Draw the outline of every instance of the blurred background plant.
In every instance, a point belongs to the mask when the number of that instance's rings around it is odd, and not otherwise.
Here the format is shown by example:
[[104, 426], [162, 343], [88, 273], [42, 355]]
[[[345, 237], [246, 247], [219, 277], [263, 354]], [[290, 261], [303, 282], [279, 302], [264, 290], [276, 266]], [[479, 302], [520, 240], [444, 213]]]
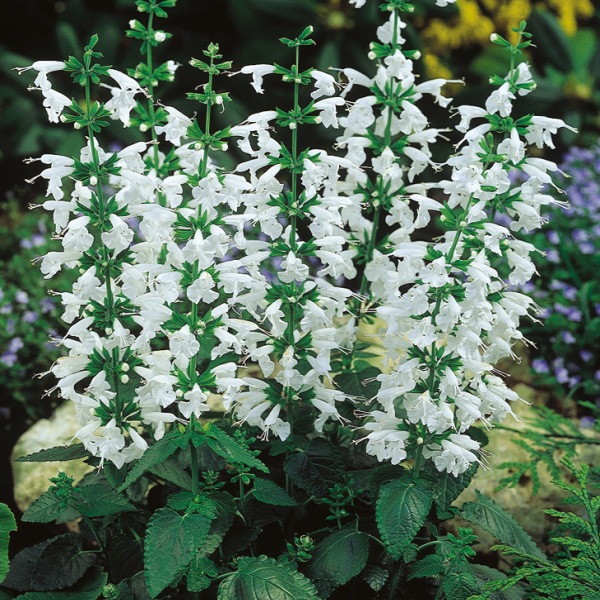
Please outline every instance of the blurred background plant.
[[[60, 335], [62, 328], [59, 317], [61, 310], [60, 303], [48, 294], [48, 288], [31, 261], [49, 251], [52, 223], [43, 211], [25, 212], [10, 194], [0, 219], [0, 392], [2, 400], [0, 416], [0, 433], [4, 435], [8, 426], [23, 431], [36, 421], [49, 415], [56, 407], [56, 401], [42, 397], [50, 382], [34, 375], [48, 370], [49, 366], [60, 354], [51, 338]], [[52, 283], [55, 288], [66, 289], [72, 277], [69, 273]]]

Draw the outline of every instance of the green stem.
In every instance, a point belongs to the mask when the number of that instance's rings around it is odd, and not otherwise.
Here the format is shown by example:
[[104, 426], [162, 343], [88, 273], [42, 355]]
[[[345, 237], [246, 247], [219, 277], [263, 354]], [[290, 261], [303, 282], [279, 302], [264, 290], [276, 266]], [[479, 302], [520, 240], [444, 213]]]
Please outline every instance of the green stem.
[[399, 581], [400, 577], [402, 574], [402, 562], [398, 561], [394, 563], [393, 570], [393, 575], [391, 583], [388, 592], [387, 596], [388, 600], [395, 600], [396, 596], [396, 591]]
[[[151, 123], [151, 135], [153, 143], [153, 159], [154, 167], [158, 175], [160, 161], [158, 145], [158, 139], [155, 127], [155, 117], [154, 98], [152, 80], [150, 80], [148, 88], [148, 112]], [[153, 67], [152, 46], [149, 42], [147, 43], [146, 56], [147, 70], [152, 79]], [[149, 36], [154, 34], [152, 27], [153, 27], [154, 12], [153, 14], [152, 10], [149, 14], [147, 31], [148, 31]]]
[[[289, 241], [290, 247], [294, 253], [297, 251], [296, 234], [297, 230], [297, 216], [296, 211], [298, 204], [298, 186], [297, 179], [298, 175], [296, 171], [297, 167], [298, 147], [298, 125], [296, 122], [292, 132], [292, 143], [291, 141], [292, 151], [291, 191], [292, 199], [291, 206], [293, 210], [290, 216], [290, 239]], [[296, 79], [294, 82], [294, 114], [298, 114], [299, 108], [299, 82], [297, 82], [299, 70], [299, 46], [295, 47], [295, 69]]]
[[[212, 103], [211, 96], [213, 84], [213, 74], [209, 70], [207, 90], [208, 98], [206, 104], [206, 110], [204, 134], [208, 136], [210, 131], [211, 123], [211, 117]], [[199, 173], [201, 179], [206, 176], [207, 172], [209, 147], [205, 147]], [[215, 59], [211, 56], [210, 61], [210, 66], [212, 67]]]
[[90, 530], [94, 537], [98, 545], [101, 552], [104, 552], [103, 544], [100, 540], [98, 533], [93, 523], [90, 518], [82, 514], [82, 518]]
[[[93, 165], [96, 178], [96, 195], [98, 202], [98, 217], [101, 231], [105, 231], [106, 213], [107, 203], [103, 196], [102, 180], [100, 173], [100, 161], [93, 128], [88, 116], [92, 105], [91, 96], [91, 79], [89, 75], [86, 77], [85, 88], [86, 112], [88, 117], [87, 130]], [[117, 372], [119, 363], [118, 350], [111, 352], [111, 360], [110, 369], [112, 373], [112, 381], [115, 394], [114, 403], [114, 415], [117, 426], [122, 427], [123, 398], [119, 392], [120, 383]], [[103, 246], [103, 265], [102, 272], [104, 277], [106, 289], [106, 301], [107, 320], [111, 327], [116, 317], [114, 295], [113, 295], [109, 262], [108, 250]], [[89, 56], [84, 56], [86, 67], [89, 71], [91, 61]]]
[[423, 459], [423, 454], [424, 444], [418, 444], [415, 457], [415, 462], [413, 466], [412, 473], [412, 477], [413, 481], [417, 480], [422, 467]]

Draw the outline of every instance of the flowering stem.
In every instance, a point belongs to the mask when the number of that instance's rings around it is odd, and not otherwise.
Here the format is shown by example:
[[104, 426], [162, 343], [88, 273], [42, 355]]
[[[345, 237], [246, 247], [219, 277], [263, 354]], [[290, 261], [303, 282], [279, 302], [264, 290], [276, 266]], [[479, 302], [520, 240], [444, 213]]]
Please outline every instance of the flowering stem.
[[[197, 448], [193, 444], [190, 439], [191, 472], [192, 478], [192, 494], [196, 497], [199, 493], [199, 478], [198, 455]], [[195, 423], [195, 417], [192, 413], [190, 424], [193, 430]]]
[[[155, 113], [153, 92], [152, 85], [152, 81], [149, 82], [148, 97], [148, 112], [151, 124], [151, 135], [153, 143], [153, 160], [155, 168], [158, 173], [160, 159], [159, 158], [158, 140], [155, 128]], [[146, 53], [146, 57], [148, 73], [152, 76], [153, 70], [152, 45], [148, 40]], [[148, 25], [147, 29], [149, 36], [153, 35], [153, 24], [154, 12], [150, 11], [148, 21]]]
[[[213, 85], [213, 76], [212, 69], [214, 62], [214, 57], [210, 56], [210, 63], [211, 69], [208, 73], [208, 82], [207, 89], [208, 91], [206, 103], [206, 110], [204, 134], [208, 138], [211, 124], [211, 115], [212, 101], [211, 97]], [[205, 177], [207, 173], [208, 155], [209, 147], [204, 147], [203, 155], [200, 167], [200, 178]]]
[[[297, 122], [292, 129], [292, 161], [291, 182], [292, 204], [293, 211], [290, 217], [290, 247], [295, 253], [297, 249], [296, 239], [297, 221], [296, 207], [298, 202], [297, 193], [297, 171], [298, 137]], [[296, 77], [294, 83], [294, 105], [293, 112], [297, 115], [299, 111], [299, 83], [298, 79], [299, 69], [299, 46], [295, 47], [295, 73]]]

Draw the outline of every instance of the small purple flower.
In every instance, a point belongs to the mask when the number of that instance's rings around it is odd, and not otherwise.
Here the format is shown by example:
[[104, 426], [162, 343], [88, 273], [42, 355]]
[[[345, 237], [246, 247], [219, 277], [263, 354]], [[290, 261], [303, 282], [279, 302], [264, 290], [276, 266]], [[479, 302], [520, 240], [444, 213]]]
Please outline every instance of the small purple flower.
[[560, 256], [558, 252], [554, 249], [550, 249], [546, 251], [546, 258], [548, 262], [555, 263], [555, 264], [560, 262]]
[[21, 290], [18, 290], [15, 294], [15, 301], [21, 304], [27, 304], [29, 300], [29, 297], [27, 293]]
[[591, 361], [594, 355], [593, 353], [586, 349], [584, 349], [579, 352], [579, 354], [581, 358], [584, 362], [588, 362]]
[[38, 318], [38, 314], [34, 311], [25, 311], [23, 315], [23, 321], [30, 324], [35, 323]]
[[41, 312], [45, 314], [50, 312], [54, 309], [55, 303], [51, 298], [43, 298], [40, 303]]
[[589, 239], [589, 235], [585, 230], [577, 229], [572, 232], [572, 238], [576, 243], [580, 243], [587, 242]]
[[577, 296], [577, 290], [575, 287], [567, 285], [563, 289], [563, 293], [566, 299], [567, 299], [571, 301], [575, 301]]
[[1, 362], [6, 365], [6, 366], [11, 367], [17, 362], [17, 355], [13, 353], [8, 352], [4, 352], [0, 357], [0, 362]]
[[560, 383], [566, 383], [570, 380], [569, 373], [567, 369], [563, 367], [556, 370], [555, 373], [556, 380]]
[[0, 314], [9, 314], [13, 311], [13, 307], [12, 304], [9, 303], [1, 307], [0, 308]]
[[17, 353], [18, 351], [24, 347], [24, 343], [20, 337], [14, 337], [9, 343], [7, 347], [9, 353]]
[[596, 250], [593, 243], [589, 242], [584, 242], [580, 244], [579, 248], [582, 253], [582, 254], [589, 255], [595, 254]]
[[550, 368], [546, 360], [542, 358], [532, 360], [531, 366], [536, 373], [550, 373]]
[[580, 420], [580, 428], [583, 429], [593, 429], [595, 425], [596, 420], [593, 417], [589, 416], [583, 416]]
[[32, 242], [33, 247], [38, 247], [42, 245], [46, 242], [46, 237], [40, 234], [33, 234], [31, 240], [31, 244]]
[[13, 319], [8, 319], [6, 324], [5, 331], [6, 335], [13, 335], [16, 329], [16, 321]]
[[548, 241], [552, 244], [557, 245], [558, 245], [560, 241], [559, 234], [555, 231], [550, 231], [546, 233]]
[[596, 370], [594, 374], [594, 380], [598, 382], [600, 382], [600, 370]]
[[562, 340], [567, 344], [572, 344], [576, 342], [576, 338], [568, 331], [562, 331], [561, 334]]

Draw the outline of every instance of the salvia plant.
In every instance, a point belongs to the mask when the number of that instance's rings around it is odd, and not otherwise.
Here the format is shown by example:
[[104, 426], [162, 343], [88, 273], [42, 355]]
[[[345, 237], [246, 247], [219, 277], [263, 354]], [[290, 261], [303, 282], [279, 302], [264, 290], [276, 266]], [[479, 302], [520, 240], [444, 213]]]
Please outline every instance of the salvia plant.
[[[469, 526], [452, 531], [443, 522], [458, 515], [491, 531], [501, 542], [542, 560], [544, 555], [508, 513], [483, 494], [459, 507], [451, 506], [485, 460], [485, 431], [511, 414], [517, 397], [493, 366], [521, 339], [520, 320], [536, 311], [533, 299], [508, 287], [525, 284], [536, 271], [530, 256], [536, 247], [520, 237], [542, 224], [541, 208], [557, 201], [544, 191], [557, 165], [537, 156], [565, 122], [540, 116], [513, 117], [513, 104], [536, 87], [522, 53], [531, 43], [523, 21], [515, 30], [517, 42], [491, 36], [510, 56], [510, 70], [491, 79], [493, 90], [484, 105], [449, 108], [443, 80], [419, 81], [413, 69], [419, 52], [405, 48], [405, 17], [414, 7], [404, 0], [387, 0], [380, 7], [385, 17], [368, 52], [374, 68], [366, 74], [347, 68], [326, 72], [306, 65], [305, 48], [313, 44], [311, 27], [281, 41], [290, 56], [286, 64], [243, 65], [237, 72], [213, 43], [191, 62], [199, 86], [189, 93], [190, 115], [158, 101], [160, 85], [174, 78], [178, 64], [157, 61], [155, 49], [170, 37], [158, 25], [176, 0], [135, 0], [141, 16], [131, 21], [126, 35], [140, 42], [141, 62], [125, 74], [105, 64], [95, 35], [79, 57], [33, 63], [34, 90], [41, 93], [50, 120], [81, 131], [84, 145], [77, 156], [43, 155], [41, 177], [49, 182], [43, 208], [52, 212], [57, 248], [40, 259], [46, 279], [68, 270], [78, 272], [71, 290], [59, 293], [68, 332], [59, 342], [67, 354], [49, 367], [59, 397], [74, 403], [79, 425], [75, 444], [44, 450], [19, 460], [42, 461], [84, 458], [95, 469], [78, 482], [61, 471], [22, 519], [30, 522], [79, 521], [78, 532], [59, 535], [16, 554], [0, 593], [28, 599], [39, 593], [82, 598], [338, 598], [467, 598], [505, 575], [473, 561], [476, 537]], [[282, 79], [290, 92], [280, 105], [219, 129], [214, 123], [230, 102], [226, 76], [247, 77], [255, 93], [264, 93], [273, 77]], [[333, 149], [307, 147], [308, 131], [319, 126], [339, 131]], [[138, 129], [141, 141], [111, 150], [110, 126]], [[425, 112], [431, 100], [449, 110], [448, 129], [431, 129]], [[437, 157], [436, 141], [456, 136], [456, 154]], [[232, 151], [243, 158], [226, 170]], [[367, 1], [349, 0], [359, 10]]]

